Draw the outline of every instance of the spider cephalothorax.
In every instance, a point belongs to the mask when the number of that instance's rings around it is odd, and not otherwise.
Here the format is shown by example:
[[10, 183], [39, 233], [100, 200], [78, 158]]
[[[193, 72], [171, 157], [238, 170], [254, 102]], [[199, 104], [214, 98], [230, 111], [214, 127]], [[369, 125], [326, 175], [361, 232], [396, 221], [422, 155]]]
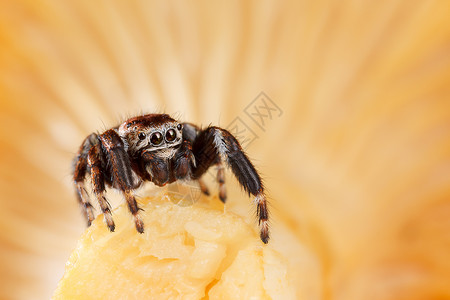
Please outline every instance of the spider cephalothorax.
[[254, 195], [259, 220], [261, 240], [267, 244], [269, 237], [267, 204], [261, 179], [259, 175], [234, 136], [224, 129], [212, 126], [202, 129], [190, 123], [179, 123], [168, 115], [164, 114], [149, 114], [128, 119], [120, 125], [108, 130], [101, 134], [93, 133], [86, 138], [82, 144], [74, 161], [74, 168], [73, 177], [78, 198], [83, 208], [89, 226], [94, 218], [93, 209], [84, 186], [85, 174], [90, 174], [93, 190], [103, 212], [106, 223], [110, 230], [114, 231], [115, 227], [108, 202], [105, 197], [105, 185], [118, 189], [122, 192], [133, 215], [137, 231], [143, 233], [144, 225], [139, 215], [139, 207], [132, 192], [145, 181], [150, 181], [159, 186], [179, 180], [197, 180], [203, 193], [210, 193], [201, 179], [202, 175], [213, 165], [218, 166], [217, 179], [219, 183], [219, 198], [225, 203], [226, 197], [223, 162], [228, 165], [244, 189], [250, 194]]

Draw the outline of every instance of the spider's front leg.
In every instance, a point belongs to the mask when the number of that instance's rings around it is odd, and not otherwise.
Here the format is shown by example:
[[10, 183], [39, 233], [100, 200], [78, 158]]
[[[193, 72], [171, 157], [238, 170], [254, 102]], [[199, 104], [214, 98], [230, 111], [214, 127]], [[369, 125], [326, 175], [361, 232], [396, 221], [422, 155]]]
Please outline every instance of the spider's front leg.
[[84, 184], [88, 165], [87, 160], [88, 154], [90, 150], [95, 144], [99, 142], [97, 134], [91, 133], [83, 142], [79, 149], [76, 157], [74, 160], [74, 164], [73, 179], [77, 198], [81, 206], [82, 206], [83, 212], [87, 221], [87, 224], [89, 227], [94, 219], [94, 215], [93, 208], [89, 200], [89, 197]]
[[266, 198], [262, 181], [257, 171], [244, 152], [235, 137], [225, 130], [217, 127], [209, 127], [199, 133], [194, 142], [193, 147], [193, 151], [197, 164], [193, 172], [193, 179], [198, 179], [204, 174], [211, 165], [215, 164], [219, 161], [225, 161], [232, 171], [245, 191], [255, 196], [255, 201], [257, 208], [257, 215], [260, 228], [260, 237], [263, 242], [267, 243], [269, 239], [268, 214], [268, 210]]
[[111, 129], [99, 136], [99, 137], [105, 151], [105, 156], [109, 163], [113, 186], [122, 192], [126, 200], [130, 211], [134, 218], [136, 230], [142, 234], [144, 230], [144, 225], [139, 213], [138, 215], [140, 209], [132, 192], [132, 190], [138, 187], [140, 183], [134, 180], [133, 171], [131, 165], [130, 159], [125, 149], [125, 144], [115, 130]]
[[87, 161], [91, 171], [91, 179], [93, 191], [97, 199], [104, 216], [105, 222], [112, 233], [115, 229], [115, 225], [112, 216], [109, 203], [108, 202], [104, 195], [105, 189], [105, 177], [104, 173], [105, 169], [102, 165], [102, 158], [101, 160], [102, 152], [99, 140], [90, 148], [88, 154]]

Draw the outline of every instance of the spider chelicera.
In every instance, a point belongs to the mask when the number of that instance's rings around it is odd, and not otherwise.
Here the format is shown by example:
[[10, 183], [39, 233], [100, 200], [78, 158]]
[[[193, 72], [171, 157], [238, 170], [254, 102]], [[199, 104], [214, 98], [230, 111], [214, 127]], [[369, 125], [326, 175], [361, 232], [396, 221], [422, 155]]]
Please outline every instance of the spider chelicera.
[[77, 196], [86, 217], [89, 226], [94, 218], [94, 212], [84, 185], [86, 174], [90, 174], [93, 192], [99, 203], [107, 225], [111, 231], [115, 231], [115, 226], [108, 201], [105, 196], [105, 185], [118, 189], [123, 193], [134, 219], [137, 232], [144, 232], [144, 225], [139, 213], [139, 207], [132, 192], [146, 181], [150, 181], [159, 186], [163, 186], [178, 180], [198, 180], [202, 193], [209, 194], [208, 189], [200, 177], [213, 165], [218, 166], [217, 179], [219, 186], [219, 198], [225, 203], [226, 197], [223, 162], [229, 166], [243, 188], [255, 197], [255, 201], [260, 229], [260, 238], [265, 243], [269, 241], [268, 214], [265, 192], [260, 176], [242, 149], [235, 137], [226, 130], [218, 127], [212, 126], [202, 129], [190, 123], [180, 123], [166, 114], [148, 114], [128, 119], [118, 126], [108, 130], [101, 134], [92, 133], [83, 142], [74, 161], [73, 178]]

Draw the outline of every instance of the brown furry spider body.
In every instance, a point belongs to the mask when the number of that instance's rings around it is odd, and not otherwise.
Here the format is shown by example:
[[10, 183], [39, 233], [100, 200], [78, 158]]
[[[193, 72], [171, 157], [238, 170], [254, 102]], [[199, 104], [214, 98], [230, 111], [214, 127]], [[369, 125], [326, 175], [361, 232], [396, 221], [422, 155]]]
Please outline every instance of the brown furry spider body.
[[219, 197], [225, 203], [226, 195], [224, 178], [223, 161], [229, 166], [244, 190], [255, 197], [261, 239], [265, 244], [269, 240], [268, 217], [266, 198], [261, 178], [234, 136], [222, 128], [210, 126], [203, 130], [191, 123], [179, 123], [168, 115], [164, 114], [148, 114], [128, 119], [120, 125], [108, 130], [101, 134], [93, 133], [84, 140], [74, 161], [73, 179], [79, 201], [82, 206], [89, 226], [94, 218], [93, 208], [84, 185], [86, 174], [90, 174], [93, 192], [97, 199], [104, 214], [105, 221], [111, 232], [115, 227], [108, 202], [105, 196], [105, 186], [116, 188], [122, 192], [127, 202], [130, 211], [133, 215], [137, 232], [144, 232], [144, 225], [139, 213], [139, 207], [132, 192], [146, 181], [150, 181], [159, 186], [179, 180], [197, 180], [203, 193], [210, 194], [201, 177], [213, 164], [218, 166], [217, 179], [219, 183]]

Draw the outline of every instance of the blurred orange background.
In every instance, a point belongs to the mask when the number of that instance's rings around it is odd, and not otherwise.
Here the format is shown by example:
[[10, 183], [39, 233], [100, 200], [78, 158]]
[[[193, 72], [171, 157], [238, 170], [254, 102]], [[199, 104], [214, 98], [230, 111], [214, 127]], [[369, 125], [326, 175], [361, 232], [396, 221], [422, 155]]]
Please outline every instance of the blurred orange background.
[[[206, 125], [210, 123], [226, 127], [238, 123], [246, 130], [242, 139], [253, 139], [246, 149], [264, 175], [275, 215], [274, 232], [282, 222], [318, 259], [317, 276], [303, 276], [303, 295], [309, 299], [450, 299], [450, 1], [199, 1], [192, 3], [177, 1], [12, 1], [2, 1], [0, 16], [0, 299], [49, 299], [64, 271], [64, 264], [85, 226], [71, 186], [71, 160], [83, 138], [89, 133], [115, 125], [126, 116], [155, 111], [175, 114], [179, 119]], [[279, 110], [271, 112], [259, 105], [260, 116], [251, 113], [259, 103], [262, 91]]]

